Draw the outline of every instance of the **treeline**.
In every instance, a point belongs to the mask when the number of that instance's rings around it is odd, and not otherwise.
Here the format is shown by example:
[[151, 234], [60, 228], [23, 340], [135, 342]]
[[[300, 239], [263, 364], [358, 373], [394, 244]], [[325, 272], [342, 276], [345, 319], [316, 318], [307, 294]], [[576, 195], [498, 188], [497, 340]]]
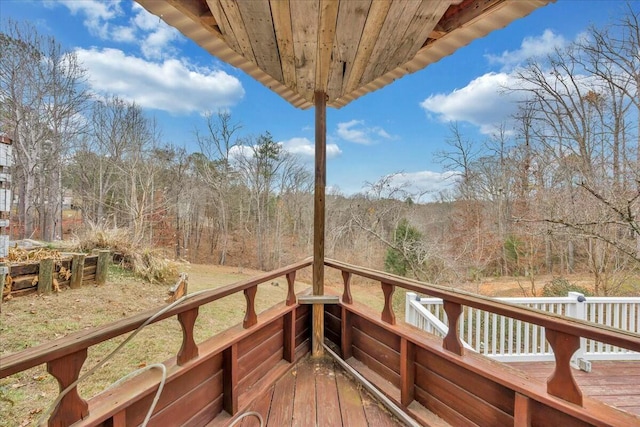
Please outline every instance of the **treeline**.
[[[453, 189], [433, 196], [434, 203], [414, 203], [420, 196], [409, 192], [392, 176], [383, 177], [358, 195], [329, 194], [327, 198], [326, 255], [438, 283], [454, 283], [494, 275], [519, 275], [534, 286], [537, 275], [590, 272], [598, 294], [618, 293], [640, 266], [640, 133], [640, 39], [639, 14], [631, 9], [612, 26], [590, 29], [580, 40], [545, 58], [533, 60], [517, 72], [516, 83], [504, 89], [521, 95], [514, 128], [503, 126], [487, 141], [471, 140], [452, 122], [446, 149], [436, 154], [446, 170], [457, 170]], [[62, 221], [63, 193], [69, 190], [86, 226], [126, 228], [133, 242], [167, 249], [175, 258], [270, 269], [312, 254], [313, 178], [310, 166], [283, 149], [268, 132], [257, 136], [243, 135], [241, 122], [226, 112], [208, 113], [194, 132], [195, 153], [161, 140], [159, 125], [138, 106], [115, 97], [97, 100], [86, 93], [86, 74], [72, 52], [64, 51], [52, 38], [42, 37], [30, 25], [8, 23], [0, 36], [0, 131], [14, 140], [15, 165], [12, 185], [17, 202], [15, 217], [16, 236], [52, 240], [64, 234]]]

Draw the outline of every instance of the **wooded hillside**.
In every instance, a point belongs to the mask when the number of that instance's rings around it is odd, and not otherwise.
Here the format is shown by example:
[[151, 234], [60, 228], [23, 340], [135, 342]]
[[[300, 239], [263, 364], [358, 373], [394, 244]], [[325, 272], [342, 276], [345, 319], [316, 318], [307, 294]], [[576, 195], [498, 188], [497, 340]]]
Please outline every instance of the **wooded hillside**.
[[[503, 89], [521, 94], [515, 128], [500, 127], [488, 140], [471, 140], [456, 123], [451, 123], [448, 149], [435, 154], [447, 171], [454, 171], [455, 189], [438, 194], [411, 194], [389, 175], [367, 185], [364, 193], [353, 195], [330, 194], [327, 198], [326, 255], [442, 284], [499, 275], [518, 275], [532, 279], [543, 273], [562, 275], [578, 271], [592, 274], [596, 293], [616, 293], [640, 267], [640, 13], [632, 9], [607, 28], [592, 28], [580, 40], [546, 58], [533, 61], [519, 71], [517, 84]], [[13, 238], [35, 237], [50, 241], [76, 231], [63, 228], [63, 192], [69, 191], [86, 227], [125, 228], [135, 243], [165, 248], [175, 257], [195, 261], [271, 269], [312, 254], [312, 169], [286, 150], [268, 132], [255, 136], [242, 133], [242, 119], [227, 112], [208, 112], [194, 132], [194, 145], [199, 149], [188, 151], [162, 139], [160, 126], [137, 105], [118, 98], [94, 99], [84, 90], [85, 73], [73, 52], [66, 51], [53, 39], [40, 36], [31, 24], [8, 23], [0, 35], [0, 132], [13, 139], [15, 158], [12, 186], [16, 199]]]

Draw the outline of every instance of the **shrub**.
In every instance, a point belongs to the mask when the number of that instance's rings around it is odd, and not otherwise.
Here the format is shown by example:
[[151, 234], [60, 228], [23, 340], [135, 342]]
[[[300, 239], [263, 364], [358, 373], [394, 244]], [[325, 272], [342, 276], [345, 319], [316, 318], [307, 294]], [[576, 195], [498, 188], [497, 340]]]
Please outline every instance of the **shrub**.
[[586, 296], [593, 296], [592, 292], [588, 289], [584, 287], [570, 282], [566, 279], [561, 277], [556, 277], [549, 282], [545, 284], [542, 291], [542, 295], [545, 297], [562, 296], [567, 296], [568, 292], [577, 292], [581, 293]]

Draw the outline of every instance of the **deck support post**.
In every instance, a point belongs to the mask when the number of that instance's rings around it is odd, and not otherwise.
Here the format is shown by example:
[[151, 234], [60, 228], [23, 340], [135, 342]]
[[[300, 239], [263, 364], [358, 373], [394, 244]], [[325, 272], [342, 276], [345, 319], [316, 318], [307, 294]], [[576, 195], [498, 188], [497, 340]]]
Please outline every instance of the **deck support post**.
[[238, 412], [238, 395], [237, 391], [238, 377], [238, 355], [237, 344], [233, 344], [223, 351], [223, 409], [232, 416]]
[[415, 345], [403, 337], [401, 340], [400, 363], [401, 401], [402, 406], [408, 407], [414, 399], [415, 393]]
[[531, 427], [531, 423], [532, 407], [531, 400], [526, 396], [516, 392], [515, 394], [514, 415], [514, 427]]
[[292, 310], [285, 314], [283, 324], [283, 359], [290, 363], [295, 362], [296, 344], [295, 346], [296, 336], [296, 315], [297, 317], [295, 306]]
[[341, 327], [341, 347], [342, 357], [345, 361], [353, 356], [353, 318], [351, 312], [344, 307], [342, 307], [341, 318], [342, 318]]
[[[313, 295], [324, 295], [324, 261], [325, 227], [325, 198], [326, 176], [326, 92], [317, 90], [314, 94], [315, 112], [315, 175], [314, 198], [314, 240], [313, 263]], [[312, 357], [321, 357], [324, 353], [323, 345], [324, 341], [324, 304], [313, 304]]]

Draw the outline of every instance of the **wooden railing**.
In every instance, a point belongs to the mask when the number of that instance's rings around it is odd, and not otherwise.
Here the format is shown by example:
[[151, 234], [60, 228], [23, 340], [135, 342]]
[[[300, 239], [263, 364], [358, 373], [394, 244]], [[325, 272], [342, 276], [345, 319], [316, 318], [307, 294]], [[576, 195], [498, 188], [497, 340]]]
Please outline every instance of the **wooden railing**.
[[[554, 360], [553, 352], [545, 338], [545, 331], [543, 327], [470, 307], [463, 309], [459, 324], [459, 335], [465, 345], [477, 352], [500, 361], [541, 361]], [[640, 332], [640, 297], [586, 297], [581, 293], [571, 292], [565, 297], [496, 298], [496, 300], [540, 310], [545, 312], [588, 321], [596, 324], [634, 333]], [[412, 292], [406, 292], [405, 321], [428, 332], [444, 337], [448, 333], [446, 314], [442, 307], [442, 300], [438, 298], [422, 298]], [[640, 353], [589, 339], [581, 339], [581, 345], [574, 355], [577, 364], [587, 365], [587, 360], [640, 360]]]
[[[63, 338], [48, 342], [42, 345], [0, 358], [0, 379], [42, 364], [47, 364], [47, 371], [58, 381], [61, 392], [78, 379], [89, 348], [103, 342], [136, 330], [159, 310], [149, 310], [129, 318], [87, 331], [78, 332]], [[288, 285], [286, 306], [296, 305], [294, 286], [296, 272], [311, 265], [311, 260], [307, 259], [286, 267], [226, 286], [202, 292], [184, 301], [155, 318], [151, 323], [162, 321], [176, 316], [182, 328], [183, 338], [181, 347], [176, 357], [177, 366], [183, 366], [199, 356], [199, 348], [194, 339], [194, 327], [200, 306], [210, 303], [239, 292], [243, 292], [246, 300], [245, 314], [243, 328], [250, 328], [258, 323], [258, 316], [255, 309], [257, 286], [279, 277], [286, 277]], [[49, 426], [66, 426], [87, 417], [89, 412], [89, 404], [77, 393], [77, 388], [73, 387], [60, 402], [49, 419]], [[236, 390], [238, 375], [228, 371], [224, 376], [224, 409], [233, 414], [238, 405]], [[289, 323], [284, 340], [284, 359], [293, 362], [295, 350], [295, 316]], [[233, 371], [237, 369], [237, 351], [235, 345], [224, 350], [224, 369]]]
[[[442, 348], [457, 355], [463, 355], [464, 347], [460, 336], [459, 319], [466, 306], [486, 312], [543, 327], [546, 331], [545, 337], [553, 351], [555, 362], [555, 372], [547, 381], [546, 393], [582, 407], [583, 401], [582, 393], [572, 375], [570, 363], [572, 356], [580, 347], [580, 339], [584, 338], [635, 351], [640, 351], [640, 335], [603, 326], [580, 320], [564, 318], [558, 315], [507, 303], [469, 293], [434, 285], [426, 285], [422, 283], [377, 271], [359, 267], [326, 258], [325, 265], [340, 270], [344, 279], [343, 304], [352, 303], [350, 284], [353, 275], [380, 282], [384, 297], [384, 305], [380, 315], [382, 322], [393, 325], [395, 320], [392, 304], [392, 296], [396, 287], [442, 299], [447, 319], [448, 332], [442, 341]], [[401, 389], [410, 388], [407, 384], [403, 383]]]

